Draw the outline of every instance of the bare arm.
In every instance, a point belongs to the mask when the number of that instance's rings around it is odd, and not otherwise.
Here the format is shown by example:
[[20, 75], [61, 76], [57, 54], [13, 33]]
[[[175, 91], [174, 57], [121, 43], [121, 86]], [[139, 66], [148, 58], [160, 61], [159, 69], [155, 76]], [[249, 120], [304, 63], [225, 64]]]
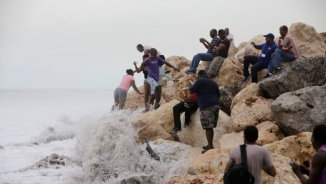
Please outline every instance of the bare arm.
[[253, 47], [259, 50], [261, 50], [261, 45], [257, 45], [253, 42], [250, 43], [254, 46]]
[[142, 71], [142, 67], [138, 68], [136, 64], [136, 62], [133, 63], [135, 67], [135, 71], [138, 73], [140, 73]]
[[216, 54], [220, 51], [226, 48], [226, 46], [225, 45], [221, 43], [218, 47], [214, 47], [212, 52], [215, 54]]
[[165, 61], [164, 60], [164, 64], [168, 65], [167, 66], [172, 68], [176, 71], [180, 72], [181, 71], [177, 68], [176, 68], [169, 63]]
[[213, 48], [217, 45], [213, 44], [212, 44], [205, 39], [203, 39], [203, 44], [206, 44], [208, 46], [205, 48], [209, 48], [208, 47], [212, 49]]
[[133, 88], [137, 93], [141, 94], [141, 92], [140, 92], [135, 84], [135, 81], [133, 80], [132, 79], [131, 84]]
[[276, 170], [274, 166], [267, 168], [263, 168], [266, 173], [271, 176], [274, 177], [276, 176]]

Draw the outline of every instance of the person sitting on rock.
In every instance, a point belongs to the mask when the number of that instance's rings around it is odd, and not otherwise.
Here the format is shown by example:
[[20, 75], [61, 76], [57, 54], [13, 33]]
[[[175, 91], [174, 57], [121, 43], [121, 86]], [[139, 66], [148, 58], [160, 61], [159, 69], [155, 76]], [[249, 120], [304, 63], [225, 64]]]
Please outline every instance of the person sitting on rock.
[[228, 52], [230, 45], [230, 41], [226, 37], [225, 31], [222, 29], [221, 28], [218, 32], [218, 35], [220, 39], [216, 46], [213, 48], [212, 52], [214, 55], [215, 56], [213, 60], [211, 61], [209, 61], [209, 63], [205, 69], [207, 73], [209, 78], [213, 78], [218, 75], [218, 73], [224, 61], [228, 56]]
[[165, 61], [161, 58], [157, 56], [157, 51], [155, 48], [151, 48], [150, 51], [150, 57], [146, 58], [143, 62], [142, 61], [141, 68], [147, 67], [148, 73], [147, 79], [147, 83], [150, 85], [151, 93], [151, 98], [149, 104], [147, 104], [144, 111], [142, 112], [146, 112], [148, 111], [152, 108], [154, 101], [154, 94], [156, 103], [154, 107], [154, 108], [158, 108], [159, 106], [160, 105], [156, 102], [159, 102], [159, 97], [158, 88], [155, 88], [159, 85], [157, 83], [159, 79], [159, 66], [165, 64], [170, 67], [174, 69], [176, 71], [180, 71], [180, 70], [176, 68], [169, 63]]
[[213, 128], [216, 128], [219, 114], [219, 106], [220, 92], [217, 83], [210, 79], [209, 79], [205, 70], [200, 70], [198, 73], [198, 77], [199, 79], [189, 88], [190, 92], [190, 94], [192, 94], [196, 93], [199, 105], [200, 111], [200, 119], [202, 127], [205, 131], [208, 144], [208, 145], [203, 147], [204, 151], [201, 152], [204, 153], [208, 150], [213, 149], [214, 149], [213, 144], [214, 131]]
[[225, 33], [227, 38], [229, 39], [231, 45], [232, 44], [234, 46], [235, 46], [234, 39], [233, 33], [232, 35], [229, 31], [229, 28], [225, 28]]
[[[255, 180], [255, 184], [262, 184], [261, 173], [262, 169], [263, 170], [269, 175], [273, 177], [277, 176], [276, 175], [276, 171], [274, 165], [270, 156], [266, 148], [263, 147], [256, 144], [256, 142], [258, 138], [258, 129], [254, 126], [249, 126], [245, 128], [244, 133], [244, 143], [246, 146], [247, 159], [248, 171], [254, 176]], [[228, 173], [227, 172], [233, 165], [242, 163], [240, 146], [235, 146], [232, 150], [228, 161], [225, 167], [224, 173]]]
[[[313, 156], [312, 160], [311, 167], [312, 168], [308, 169], [309, 165], [305, 166], [298, 165], [295, 163], [291, 163], [292, 168], [294, 172], [300, 180], [302, 184], [325, 184], [326, 182], [326, 125], [324, 124], [319, 124], [314, 127], [311, 139], [313, 147], [317, 151]], [[304, 174], [308, 176], [309, 176], [309, 178], [305, 177]]]
[[216, 29], [212, 29], [210, 32], [210, 37], [211, 35], [212, 40], [210, 43], [205, 39], [204, 38], [200, 38], [199, 42], [204, 44], [203, 45], [208, 49], [207, 52], [208, 53], [198, 53], [198, 54], [194, 56], [189, 69], [184, 73], [189, 74], [196, 74], [196, 71], [199, 64], [201, 60], [204, 61], [212, 61], [214, 57], [212, 50], [216, 45], [218, 43], [219, 39], [217, 36], [217, 31]]
[[180, 114], [183, 112], [185, 112], [185, 119], [184, 128], [187, 128], [189, 125], [191, 121], [191, 113], [195, 112], [198, 108], [198, 103], [196, 95], [196, 93], [193, 94], [192, 93], [188, 99], [177, 104], [173, 107], [174, 123], [174, 127], [172, 131], [169, 133], [173, 134], [177, 134], [176, 133], [181, 131], [181, 125]]
[[269, 65], [267, 75], [263, 78], [267, 78], [271, 76], [272, 76], [273, 72], [276, 74], [282, 70], [281, 66], [281, 62], [289, 62], [293, 61], [297, 58], [299, 58], [299, 53], [294, 40], [292, 36], [288, 32], [288, 27], [284, 25], [279, 28], [279, 29], [281, 37], [280, 38], [278, 42], [278, 49], [276, 49], [273, 57]]
[[252, 83], [257, 83], [258, 79], [257, 74], [257, 72], [268, 68], [271, 59], [273, 54], [277, 48], [277, 46], [275, 42], [274, 41], [274, 35], [271, 33], [264, 35], [266, 41], [267, 42], [260, 45], [257, 45], [253, 42], [250, 43], [257, 49], [262, 50], [261, 55], [260, 53], [259, 57], [255, 56], [245, 56], [244, 59], [244, 70], [243, 68], [244, 77], [243, 82], [246, 82], [249, 77], [249, 75], [248, 68], [250, 63], [252, 65], [251, 70]]
[[[159, 81], [157, 82], [158, 86], [155, 88], [157, 88], [156, 91], [158, 94], [158, 98], [156, 102], [155, 103], [159, 105], [155, 105], [154, 110], [155, 110], [160, 107], [160, 102], [162, 91], [162, 81], [163, 77], [165, 77], [169, 80], [175, 82], [179, 81], [173, 78], [167, 74], [166, 73], [163, 67], [163, 65], [160, 65], [159, 70]], [[154, 98], [150, 100], [154, 100], [155, 97], [153, 96], [150, 98]]]
[[142, 94], [138, 89], [135, 83], [134, 76], [133, 78], [134, 73], [132, 69], [127, 69], [126, 72], [127, 74], [123, 76], [122, 80], [119, 86], [115, 89], [114, 94], [114, 98], [115, 104], [112, 106], [111, 111], [114, 111], [115, 109], [122, 110], [124, 106], [125, 100], [126, 102], [127, 93], [130, 87], [132, 86], [135, 91], [140, 94]]

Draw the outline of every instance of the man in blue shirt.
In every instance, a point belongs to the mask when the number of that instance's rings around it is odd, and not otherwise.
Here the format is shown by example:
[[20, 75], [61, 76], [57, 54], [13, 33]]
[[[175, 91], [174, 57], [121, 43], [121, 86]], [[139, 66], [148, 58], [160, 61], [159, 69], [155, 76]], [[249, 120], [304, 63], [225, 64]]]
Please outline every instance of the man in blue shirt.
[[198, 74], [198, 78], [199, 78], [189, 89], [191, 94], [196, 93], [200, 111], [200, 119], [202, 127], [206, 132], [206, 136], [208, 144], [208, 145], [203, 147], [204, 151], [201, 153], [205, 153], [207, 150], [215, 148], [213, 146], [213, 141], [214, 133], [213, 128], [216, 128], [218, 119], [219, 111], [219, 103], [220, 93], [218, 85], [213, 80], [209, 79], [205, 70], [200, 70]]
[[257, 45], [253, 42], [250, 43], [257, 49], [262, 50], [262, 53], [258, 56], [260, 57], [254, 56], [245, 56], [244, 59], [244, 78], [243, 82], [246, 82], [249, 76], [248, 68], [250, 63], [252, 65], [251, 70], [252, 82], [255, 83], [258, 81], [257, 72], [263, 69], [267, 69], [269, 65], [272, 55], [277, 47], [277, 46], [274, 41], [274, 36], [272, 33], [268, 33], [270, 34], [264, 35], [266, 42], [266, 43], [259, 45]]
[[198, 54], [194, 56], [189, 69], [184, 73], [189, 74], [195, 74], [198, 66], [201, 60], [204, 61], [212, 61], [214, 57], [212, 50], [215, 46], [217, 46], [219, 39], [217, 36], [217, 31], [216, 29], [212, 29], [210, 32], [210, 35], [212, 39], [211, 43], [210, 41], [209, 43], [206, 39], [202, 38], [201, 37], [199, 41], [208, 49], [207, 52], [208, 53], [198, 53]]

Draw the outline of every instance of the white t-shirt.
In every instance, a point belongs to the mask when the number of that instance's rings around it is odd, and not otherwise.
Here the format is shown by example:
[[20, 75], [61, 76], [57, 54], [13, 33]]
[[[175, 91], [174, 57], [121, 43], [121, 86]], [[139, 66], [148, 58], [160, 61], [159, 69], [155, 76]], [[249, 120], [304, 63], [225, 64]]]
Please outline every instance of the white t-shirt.
[[234, 45], [234, 38], [233, 34], [229, 33], [230, 34], [226, 37], [229, 39], [231, 38], [232, 40], [231, 44]]
[[[144, 47], [144, 52], [145, 50], [149, 50], [153, 47], [146, 45], [142, 46]], [[157, 49], [157, 56], [162, 55]], [[150, 54], [149, 53], [149, 55], [150, 55]]]

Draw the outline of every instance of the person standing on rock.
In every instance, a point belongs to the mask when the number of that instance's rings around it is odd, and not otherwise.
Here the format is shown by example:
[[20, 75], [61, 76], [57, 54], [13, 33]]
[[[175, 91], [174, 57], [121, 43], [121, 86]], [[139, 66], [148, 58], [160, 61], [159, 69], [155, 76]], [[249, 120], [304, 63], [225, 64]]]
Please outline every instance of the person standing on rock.
[[212, 52], [214, 55], [215, 56], [213, 60], [212, 61], [208, 61], [209, 63], [205, 69], [208, 75], [208, 77], [212, 79], [213, 78], [217, 76], [220, 69], [224, 61], [228, 56], [228, 51], [230, 46], [230, 42], [229, 39], [226, 38], [226, 32], [222, 29], [221, 28], [218, 32], [218, 35], [220, 39], [216, 46], [214, 47]]
[[[291, 163], [292, 168], [294, 172], [300, 180], [302, 184], [326, 184], [326, 126], [325, 124], [321, 124], [314, 127], [311, 139], [313, 147], [317, 151], [314, 155], [312, 159], [311, 167], [310, 169], [306, 168], [310, 166], [302, 166], [298, 165], [295, 163]], [[309, 176], [309, 178], [305, 177], [304, 174], [308, 176]]]
[[[273, 177], [277, 176], [276, 175], [276, 170], [273, 163], [271, 158], [266, 148], [263, 147], [256, 144], [256, 142], [258, 138], [258, 129], [254, 126], [248, 126], [244, 131], [244, 142], [246, 146], [247, 160], [248, 171], [254, 176], [255, 180], [255, 184], [262, 184], [261, 173], [262, 169], [263, 170], [269, 175]], [[236, 147], [232, 149], [229, 159], [225, 167], [224, 173], [228, 173], [226, 172], [235, 164], [240, 164], [242, 163], [240, 146], [236, 146]]]
[[189, 74], [196, 74], [196, 71], [199, 64], [201, 60], [204, 61], [212, 61], [214, 57], [212, 50], [217, 44], [219, 40], [219, 39], [217, 36], [217, 31], [216, 29], [212, 29], [210, 32], [210, 35], [212, 39], [211, 43], [210, 41], [209, 43], [206, 39], [202, 38], [199, 39], [200, 43], [201, 43], [208, 49], [207, 52], [208, 53], [199, 53], [194, 56], [189, 69], [184, 73]]
[[234, 39], [233, 33], [232, 35], [229, 31], [229, 28], [225, 28], [225, 32], [226, 36], [232, 45], [235, 46]]
[[299, 53], [294, 40], [292, 36], [288, 32], [288, 27], [284, 25], [279, 28], [279, 29], [281, 37], [280, 38], [278, 42], [278, 49], [276, 49], [273, 57], [270, 63], [268, 68], [268, 72], [264, 78], [268, 78], [268, 77], [272, 76], [273, 72], [276, 74], [282, 70], [281, 66], [281, 62], [289, 62], [293, 61], [297, 58], [299, 58]]
[[257, 74], [257, 72], [268, 68], [271, 59], [273, 54], [277, 48], [277, 46], [275, 42], [274, 41], [274, 35], [271, 33], [264, 35], [266, 42], [266, 43], [259, 45], [257, 45], [253, 42], [250, 43], [257, 49], [262, 50], [261, 55], [260, 53], [259, 57], [255, 56], [245, 56], [244, 59], [244, 70], [243, 68], [244, 77], [243, 82], [246, 82], [250, 75], [248, 71], [249, 65], [250, 64], [252, 65], [251, 70], [252, 83], [257, 83], [258, 79]]
[[125, 100], [126, 102], [127, 93], [130, 87], [132, 86], [135, 91], [140, 94], [142, 94], [138, 89], [135, 83], [134, 77], [134, 73], [132, 69], [127, 69], [126, 72], [127, 74], [123, 76], [122, 80], [119, 86], [115, 89], [114, 94], [114, 96], [115, 104], [112, 106], [111, 111], [114, 111], [115, 109], [122, 110], [124, 106]]
[[190, 94], [192, 94], [196, 93], [199, 105], [200, 111], [200, 119], [202, 127], [205, 131], [208, 144], [208, 145], [203, 147], [204, 151], [201, 152], [204, 153], [208, 150], [213, 149], [214, 149], [213, 144], [214, 131], [213, 128], [216, 128], [219, 114], [219, 105], [220, 93], [218, 85], [213, 80], [209, 79], [205, 70], [200, 70], [198, 74], [198, 78], [200, 78], [188, 89], [190, 90]]
[[185, 119], [184, 128], [186, 128], [189, 126], [191, 119], [191, 113], [195, 112], [198, 108], [198, 103], [196, 93], [193, 94], [192, 93], [188, 99], [177, 104], [173, 107], [174, 123], [174, 127], [172, 131], [169, 133], [173, 134], [177, 134], [176, 133], [181, 131], [181, 125], [180, 114], [183, 112], [185, 112]]
[[148, 72], [147, 81], [146, 79], [147, 82], [150, 86], [151, 94], [151, 98], [149, 104], [146, 104], [145, 110], [142, 112], [146, 112], [148, 111], [152, 108], [154, 101], [154, 95], [156, 103], [154, 107], [154, 109], [157, 109], [159, 106], [159, 94], [157, 86], [158, 86], [157, 82], [159, 81], [159, 69], [160, 65], [166, 64], [168, 66], [172, 68], [176, 71], [180, 71], [180, 70], [176, 68], [169, 63], [165, 61], [161, 58], [157, 56], [157, 51], [155, 48], [151, 48], [150, 51], [150, 57], [146, 58], [143, 62], [142, 61], [141, 68], [147, 67]]

